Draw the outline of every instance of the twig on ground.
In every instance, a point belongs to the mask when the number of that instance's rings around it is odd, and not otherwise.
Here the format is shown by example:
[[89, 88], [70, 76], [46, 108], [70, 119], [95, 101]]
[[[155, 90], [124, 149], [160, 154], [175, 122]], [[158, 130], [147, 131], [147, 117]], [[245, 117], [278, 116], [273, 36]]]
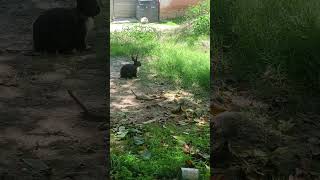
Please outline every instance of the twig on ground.
[[85, 114], [89, 114], [89, 112], [87, 108], [82, 104], [84, 103], [81, 103], [77, 97], [73, 94], [71, 90], [67, 90], [69, 95], [70, 95], [75, 102], [79, 105], [84, 112]]
[[95, 121], [105, 121], [106, 119], [106, 114], [103, 115], [94, 111], [91, 111], [91, 112], [85, 107], [83, 103], [81, 103], [79, 99], [73, 94], [71, 90], [67, 90], [69, 95], [70, 95], [75, 102], [79, 105], [84, 112], [83, 111], [84, 118], [87, 119]]
[[143, 100], [148, 101], [153, 100], [156, 98], [152, 98], [148, 96], [144, 95], [137, 95], [131, 88], [131, 92], [133, 93], [137, 100]]

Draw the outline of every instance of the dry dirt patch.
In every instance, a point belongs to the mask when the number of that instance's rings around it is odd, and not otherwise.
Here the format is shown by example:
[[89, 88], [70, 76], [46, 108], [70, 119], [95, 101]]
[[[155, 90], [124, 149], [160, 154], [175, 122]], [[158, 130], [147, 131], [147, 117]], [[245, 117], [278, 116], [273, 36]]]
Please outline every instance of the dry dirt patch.
[[[47, 55], [31, 57], [22, 55], [21, 51], [32, 48], [31, 36], [32, 32], [31, 25], [34, 20], [43, 10], [54, 7], [71, 5], [74, 1], [37, 1], [13, 0], [1, 2], [0, 21], [0, 47], [1, 51], [0, 58], [0, 179], [21, 179], [25, 180], [42, 179], [106, 179], [106, 168], [105, 145], [106, 129], [101, 129], [102, 121], [90, 121], [84, 118], [80, 108], [68, 94], [67, 89], [72, 90], [75, 94], [88, 109], [104, 114], [106, 105], [105, 98], [105, 87], [107, 76], [105, 72], [107, 63], [96, 60], [96, 52], [92, 51], [81, 54], [51, 56]], [[92, 44], [97, 40], [91, 37], [88, 44]]]

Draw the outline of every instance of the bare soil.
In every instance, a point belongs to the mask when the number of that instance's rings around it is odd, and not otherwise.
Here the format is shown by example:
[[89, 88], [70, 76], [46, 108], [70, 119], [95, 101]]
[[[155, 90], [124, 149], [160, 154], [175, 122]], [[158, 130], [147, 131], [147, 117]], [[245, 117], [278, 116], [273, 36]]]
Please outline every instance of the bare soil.
[[[74, 5], [73, 1], [34, 0], [30, 1], [24, 0], [12, 0], [8, 1], [0, 1], [0, 106], [0, 179], [21, 179], [25, 180], [32, 179], [106, 179], [106, 153], [105, 138], [107, 134], [105, 126], [107, 118], [84, 118], [82, 110], [69, 95], [67, 90], [71, 90], [90, 111], [104, 116], [106, 109], [105, 89], [107, 77], [106, 72], [106, 62], [97, 60], [95, 51], [93, 50], [82, 54], [78, 53], [70, 55], [55, 55], [27, 56], [23, 55], [22, 51], [32, 49], [32, 23], [43, 10], [59, 6], [63, 7]], [[89, 45], [94, 46], [95, 38], [93, 31], [89, 38]]]
[[212, 100], [210, 109], [211, 113], [211, 158], [212, 162], [211, 171], [215, 177], [223, 176], [227, 179], [299, 179], [304, 180], [315, 179], [319, 179], [320, 175], [320, 136], [319, 132], [320, 122], [320, 117], [318, 112], [295, 112], [289, 111], [290, 103], [286, 96], [275, 94], [268, 99], [264, 99], [258, 96], [250, 87], [248, 83], [235, 81], [231, 77], [214, 76], [219, 77], [212, 81]]
[[[172, 113], [175, 111], [181, 106], [186, 109], [189, 108], [207, 113], [206, 102], [195, 98], [193, 94], [183, 90], [175, 89], [175, 87], [155, 77], [155, 74], [149, 74], [150, 78], [154, 81], [147, 80], [142, 74], [138, 72], [138, 78], [128, 79], [120, 78], [120, 68], [125, 64], [132, 63], [130, 58], [122, 57], [111, 57], [110, 62], [111, 73], [110, 82], [110, 101], [111, 105], [110, 109], [111, 115], [111, 127], [116, 128], [125, 125], [140, 125], [157, 122], [172, 122], [176, 123], [180, 121], [188, 121], [188, 120], [183, 113]], [[141, 60], [143, 67], [146, 60]]]

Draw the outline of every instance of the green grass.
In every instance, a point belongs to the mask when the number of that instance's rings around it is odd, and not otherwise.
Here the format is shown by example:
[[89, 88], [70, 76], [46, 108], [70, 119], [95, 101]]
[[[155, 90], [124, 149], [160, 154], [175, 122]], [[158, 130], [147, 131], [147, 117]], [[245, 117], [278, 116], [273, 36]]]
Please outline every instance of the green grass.
[[192, 47], [187, 44], [178, 43], [172, 42], [167, 42], [159, 45], [159, 49], [155, 54], [157, 59], [147, 64], [146, 69], [151, 69], [155, 71], [157, 75], [161, 77], [169, 80], [180, 86], [181, 86], [187, 89], [192, 89], [196, 87], [201, 87], [207, 90], [209, 89], [210, 70], [209, 51], [205, 52], [203, 50]]
[[[169, 81], [178, 87], [183, 87], [181, 88], [192, 90], [196, 88], [209, 92], [210, 76], [210, 60], [209, 47], [202, 47], [199, 42], [204, 39], [209, 39], [209, 36], [199, 36], [202, 38], [192, 36], [181, 38], [183, 32], [176, 34], [170, 34], [157, 32], [155, 31], [141, 32], [140, 28], [132, 28], [125, 32], [111, 33], [111, 56], [130, 56], [130, 53], [135, 52], [142, 52], [145, 57], [150, 57], [154, 60], [148, 62], [144, 61], [142, 68], [141, 66], [142, 77], [146, 77], [151, 73], [155, 73], [158, 77]], [[132, 35], [125, 39], [124, 38], [127, 34]]]
[[129, 56], [134, 53], [138, 53], [142, 56], [146, 56], [150, 55], [153, 49], [157, 46], [159, 42], [157, 41], [158, 37], [158, 34], [154, 28], [148, 26], [138, 25], [134, 25], [130, 26], [124, 27], [123, 31], [119, 32], [112, 32], [110, 36], [111, 49], [110, 54], [112, 56]]
[[[209, 179], [209, 170], [205, 167], [208, 166], [208, 162], [193, 158], [189, 155], [184, 153], [182, 149], [183, 146], [183, 142], [190, 142], [196, 148], [201, 150], [201, 152], [209, 153], [209, 126], [197, 126], [193, 124], [192, 126], [178, 126], [174, 124], [167, 124], [163, 126], [159, 124], [152, 124], [144, 127], [141, 133], [132, 133], [127, 135], [121, 142], [123, 146], [119, 145], [112, 145], [115, 141], [115, 137], [113, 133], [111, 136], [111, 149], [112, 167], [111, 176], [115, 179], [160, 179], [169, 179], [176, 178], [179, 172], [181, 167], [186, 167], [186, 161], [191, 160], [196, 167], [200, 170], [200, 179]], [[134, 136], [142, 138], [144, 143], [140, 145], [136, 145], [134, 142]], [[142, 152], [146, 152], [150, 152], [151, 155], [149, 159], [143, 158]], [[201, 136], [199, 136], [199, 132], [201, 132]]]
[[[275, 79], [274, 81], [278, 81], [282, 79], [293, 89], [300, 89], [301, 93], [305, 92], [309, 94], [312, 89], [316, 91], [320, 90], [320, 58], [320, 51], [318, 51], [320, 44], [320, 14], [318, 9], [320, 8], [320, 2], [316, 0], [305, 1], [293, 0], [272, 0], [268, 1], [258, 0], [250, 0], [246, 1], [238, 0], [233, 1], [228, 0], [224, 1], [215, 1], [213, 6], [214, 8], [215, 28], [213, 33], [218, 39], [223, 40], [223, 45], [230, 49], [225, 48], [229, 53], [224, 54], [231, 56], [230, 60], [226, 59], [232, 68], [232, 73], [237, 77], [243, 80], [256, 81], [260, 82], [264, 73], [268, 70], [272, 72], [268, 78]], [[274, 80], [268, 80], [269, 86], [275, 88], [279, 87], [279, 84], [271, 82]]]
[[[210, 12], [210, 0], [204, 0], [198, 4], [187, 9], [185, 16], [167, 20], [162, 22], [162, 24], [173, 25], [188, 23], [193, 22], [174, 33], [169, 33], [159, 32], [155, 29], [144, 25], [139, 25], [133, 26], [121, 32], [115, 32], [111, 33], [111, 56], [129, 56], [133, 53], [138, 53], [142, 55], [139, 57], [146, 57], [153, 60], [151, 61], [142, 61], [141, 73], [142, 77], [149, 77], [150, 74], [156, 74], [158, 78], [165, 80], [169, 83], [177, 87], [193, 91], [197, 94], [202, 90], [204, 95], [209, 92], [210, 84], [210, 47], [200, 45], [204, 41], [209, 42]], [[154, 80], [152, 79], [144, 79], [147, 80]]]

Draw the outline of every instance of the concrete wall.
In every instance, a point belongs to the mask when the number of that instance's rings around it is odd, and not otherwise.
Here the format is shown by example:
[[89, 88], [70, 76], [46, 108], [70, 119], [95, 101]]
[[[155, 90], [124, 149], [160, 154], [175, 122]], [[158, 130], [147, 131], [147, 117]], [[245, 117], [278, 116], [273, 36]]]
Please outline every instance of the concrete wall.
[[181, 16], [184, 14], [186, 8], [187, 8], [190, 6], [197, 4], [197, 3], [202, 0], [159, 0], [160, 2], [160, 19], [165, 19], [172, 18], [176, 17]]

